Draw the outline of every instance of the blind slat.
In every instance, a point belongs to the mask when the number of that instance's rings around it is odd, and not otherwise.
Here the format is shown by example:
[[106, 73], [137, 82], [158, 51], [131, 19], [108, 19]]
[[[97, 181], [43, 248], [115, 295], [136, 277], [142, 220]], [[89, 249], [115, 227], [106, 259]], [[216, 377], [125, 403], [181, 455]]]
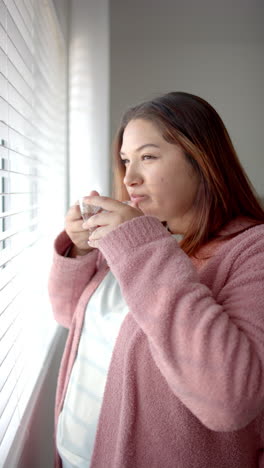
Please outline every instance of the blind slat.
[[22, 416], [36, 381], [41, 363], [49, 344], [50, 331], [55, 325], [47, 316], [48, 301], [46, 288], [48, 267], [47, 261], [51, 256], [51, 232], [59, 232], [63, 223], [66, 181], [65, 165], [66, 149], [66, 51], [53, 6], [52, 0], [0, 0], [0, 181], [1, 185], [0, 210], [0, 398], [0, 459], [4, 461], [11, 447]]
[[0, 416], [1, 421], [0, 430], [0, 445], [4, 436], [13, 414], [17, 406], [17, 401], [16, 396], [14, 396], [16, 384], [16, 380], [13, 375], [8, 381], [7, 384], [1, 393]]
[[33, 82], [32, 71], [28, 69], [27, 65], [25, 61], [21, 55], [18, 49], [8, 36], [7, 37], [7, 49], [8, 57], [10, 61], [16, 68], [20, 73], [24, 80], [28, 85], [32, 90], [33, 88]]
[[21, 36], [22, 37], [31, 53], [33, 52], [33, 47], [31, 34], [30, 29], [32, 26], [32, 22], [30, 21], [28, 25], [26, 24], [24, 20], [24, 16], [13, 0], [9, 0], [6, 4], [9, 13]]
[[[24, 0], [15, 0], [14, 2], [18, 11], [23, 19], [25, 26], [27, 29], [30, 36], [32, 35], [33, 25], [32, 18], [30, 15], [24, 2]], [[22, 7], [21, 9], [21, 5], [22, 3]]]
[[10, 39], [18, 51], [29, 71], [31, 70], [32, 58], [32, 53], [29, 47], [20, 31], [18, 26], [14, 21], [8, 10], [7, 9], [6, 24], [6, 30], [8, 38]]
[[14, 326], [8, 329], [6, 333], [3, 336], [0, 341], [0, 366], [2, 367], [3, 362], [4, 362], [13, 346], [15, 345], [19, 332], [20, 327], [18, 321], [14, 321]]
[[37, 232], [32, 233], [35, 235], [33, 237], [31, 232], [27, 239], [20, 247], [15, 249], [7, 248], [2, 251], [2, 253], [0, 250], [0, 267], [4, 267], [3, 266], [8, 264], [9, 262], [15, 258], [16, 258], [24, 253], [25, 249], [27, 249], [33, 245], [39, 240], [36, 236]]
[[33, 95], [33, 90], [30, 86], [28, 82], [26, 82], [25, 78], [12, 62], [11, 62], [8, 57], [7, 64], [7, 69], [6, 78], [7, 76], [9, 82], [23, 95], [29, 104], [31, 103]]
[[1, 233], [0, 234], [0, 242], [2, 242], [4, 240], [9, 239], [14, 236], [20, 234], [24, 232], [22, 231], [28, 231], [28, 229], [37, 226], [38, 222], [38, 219], [32, 219], [27, 223], [23, 225], [16, 228], [7, 230]]
[[[3, 340], [6, 334], [7, 335], [12, 326], [12, 328], [14, 328], [14, 324], [20, 312], [17, 307], [14, 307], [15, 303], [15, 302], [19, 296], [22, 292], [22, 288], [19, 284], [19, 289], [14, 291], [16, 291], [14, 296], [14, 292], [7, 297], [5, 302], [3, 305], [3, 309], [1, 315], [1, 320], [2, 326], [0, 335], [0, 339]], [[12, 287], [12, 283], [8, 286]]]
[[17, 275], [17, 272], [9, 272], [11, 273], [6, 272], [7, 268], [6, 268], [1, 272], [0, 283], [0, 293], [7, 285], [8, 287], [9, 283], [13, 281]]
[[26, 207], [22, 210], [17, 211], [17, 210], [10, 211], [0, 212], [0, 218], [1, 218], [18, 215], [24, 213], [26, 213], [33, 210], [37, 209], [39, 205], [35, 204]]
[[14, 346], [12, 346], [9, 351], [6, 357], [2, 363], [0, 370], [0, 393], [7, 382], [15, 366], [16, 361], [17, 357]]

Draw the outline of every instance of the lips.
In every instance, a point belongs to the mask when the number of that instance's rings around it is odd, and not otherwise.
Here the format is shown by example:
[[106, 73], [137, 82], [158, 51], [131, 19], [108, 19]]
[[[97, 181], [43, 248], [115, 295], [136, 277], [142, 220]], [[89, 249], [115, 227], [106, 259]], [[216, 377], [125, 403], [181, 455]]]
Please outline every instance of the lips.
[[141, 195], [131, 194], [130, 197], [132, 201], [141, 201], [146, 198], [146, 195]]

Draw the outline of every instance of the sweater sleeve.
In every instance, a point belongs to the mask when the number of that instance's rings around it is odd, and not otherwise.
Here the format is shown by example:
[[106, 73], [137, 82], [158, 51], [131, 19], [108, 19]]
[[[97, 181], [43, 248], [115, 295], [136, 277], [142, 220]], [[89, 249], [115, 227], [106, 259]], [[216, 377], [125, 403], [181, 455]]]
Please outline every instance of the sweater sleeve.
[[65, 250], [71, 245], [71, 241], [64, 230], [56, 239], [54, 246], [55, 248], [52, 267], [50, 272], [48, 285], [49, 295], [55, 319], [59, 324], [66, 328], [70, 327], [73, 315], [80, 297], [83, 291], [95, 273], [97, 268], [98, 254], [98, 249], [94, 249], [86, 255], [73, 258], [64, 257]]
[[[149, 216], [134, 219], [122, 224], [100, 241], [99, 247], [120, 284], [125, 299], [135, 319], [147, 337], [153, 358], [172, 391], [193, 414], [209, 429], [217, 431], [234, 431], [246, 426], [264, 409], [264, 297], [263, 291], [264, 277], [264, 231], [262, 226], [249, 230], [253, 233], [241, 235], [244, 240], [239, 242], [235, 239], [229, 242], [227, 248], [223, 247], [218, 250], [218, 262], [212, 261], [209, 270], [209, 281], [214, 287], [209, 287], [201, 282], [198, 273], [189, 257], [182, 251], [174, 238], [170, 235], [156, 218]], [[221, 286], [217, 295], [213, 290], [217, 281]], [[219, 250], [224, 256], [219, 261]]]

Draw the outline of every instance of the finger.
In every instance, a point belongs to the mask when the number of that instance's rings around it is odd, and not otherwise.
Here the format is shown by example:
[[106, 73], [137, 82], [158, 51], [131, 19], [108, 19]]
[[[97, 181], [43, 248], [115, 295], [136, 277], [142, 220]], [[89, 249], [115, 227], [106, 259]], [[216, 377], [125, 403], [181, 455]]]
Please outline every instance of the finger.
[[89, 195], [90, 196], [100, 196], [100, 195], [97, 191], [93, 190], [92, 190]]
[[144, 215], [143, 211], [141, 210], [139, 206], [138, 207], [139, 202], [138, 200], [134, 200], [130, 202], [129, 205], [130, 207], [134, 208], [138, 211]]
[[100, 226], [93, 230], [89, 237], [89, 241], [92, 240], [92, 241], [96, 240], [100, 240], [102, 238], [107, 234], [112, 231], [112, 227], [110, 226]]
[[87, 247], [87, 241], [88, 241], [92, 231], [87, 231], [82, 229], [81, 231], [75, 231], [71, 230], [69, 233], [69, 236], [73, 242], [74, 243], [79, 247], [80, 247], [80, 244], [86, 245]]
[[89, 229], [93, 227], [99, 226], [106, 225], [110, 224], [111, 221], [113, 216], [113, 213], [106, 211], [101, 211], [101, 212], [94, 215], [90, 216], [88, 220], [85, 221], [82, 225], [83, 229]]
[[83, 233], [84, 231], [83, 225], [83, 221], [81, 218], [80, 220], [74, 221], [69, 225], [68, 224], [68, 228], [70, 227], [71, 232], [75, 234], [78, 233]]
[[122, 202], [113, 199], [109, 197], [103, 196], [88, 196], [87, 198], [86, 196], [87, 203], [91, 204], [92, 205], [98, 206], [108, 211], [113, 211], [124, 208], [125, 206]]
[[77, 240], [79, 241], [75, 244], [77, 248], [84, 250], [89, 249], [89, 247], [93, 247], [88, 243], [90, 241], [86, 238], [87, 239]]
[[[92, 204], [89, 201], [89, 197], [98, 196], [100, 196], [98, 192], [94, 190], [92, 190], [89, 195], [84, 195], [86, 196], [81, 197], [82, 201], [88, 204]], [[77, 204], [80, 204], [80, 198], [77, 202]]]
[[75, 204], [74, 205], [70, 207], [67, 213], [65, 218], [68, 220], [73, 220], [71, 221], [78, 220], [82, 217], [79, 205]]
[[94, 241], [89, 239], [87, 243], [88, 247], [97, 248], [99, 247], [99, 241], [97, 240]]

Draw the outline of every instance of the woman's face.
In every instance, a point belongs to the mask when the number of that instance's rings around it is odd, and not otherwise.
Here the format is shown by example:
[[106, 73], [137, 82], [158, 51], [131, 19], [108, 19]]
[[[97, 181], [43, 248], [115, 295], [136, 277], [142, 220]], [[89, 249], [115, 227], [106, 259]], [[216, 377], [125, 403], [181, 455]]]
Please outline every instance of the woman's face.
[[[125, 166], [126, 171], [124, 179], [124, 183], [131, 199], [137, 200], [139, 208], [146, 214], [155, 216], [162, 221], [166, 221], [171, 232], [184, 234], [194, 215], [193, 206], [199, 183], [197, 174], [187, 160], [181, 147], [175, 144], [168, 143], [163, 137], [158, 127], [148, 120], [136, 119], [130, 121], [124, 131], [120, 154]], [[134, 199], [137, 195], [143, 197]]]

